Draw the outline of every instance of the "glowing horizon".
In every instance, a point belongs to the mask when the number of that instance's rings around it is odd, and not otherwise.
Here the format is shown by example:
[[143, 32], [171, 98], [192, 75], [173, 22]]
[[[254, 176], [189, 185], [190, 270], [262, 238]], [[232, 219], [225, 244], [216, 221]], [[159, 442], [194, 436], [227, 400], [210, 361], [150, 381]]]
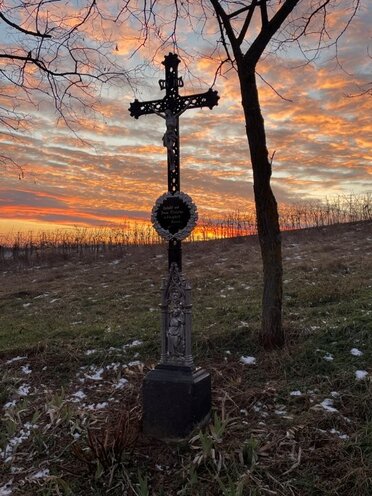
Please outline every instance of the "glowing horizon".
[[[75, 136], [63, 123], [55, 124], [56, 116], [50, 101], [41, 98], [37, 107], [22, 101], [22, 110], [32, 118], [32, 125], [25, 120], [23, 129], [11, 133], [1, 128], [2, 155], [12, 157], [25, 171], [25, 178], [19, 182], [17, 170], [7, 167], [0, 185], [0, 233], [38, 226], [47, 229], [78, 226], [113, 226], [130, 221], [147, 222], [155, 200], [166, 191], [166, 151], [161, 144], [165, 121], [156, 116], [145, 116], [138, 120], [131, 118], [128, 111], [129, 104], [136, 97], [142, 100], [164, 97], [156, 82], [163, 77], [162, 57], [167, 51], [156, 56], [155, 75], [151, 74], [137, 86], [137, 95], [129, 88], [106, 87], [95, 104], [101, 115], [80, 114]], [[259, 63], [258, 72], [276, 91], [259, 79], [261, 106], [265, 121], [269, 154], [273, 156], [272, 186], [279, 204], [288, 204], [339, 195], [372, 191], [371, 140], [371, 100], [367, 95], [356, 97], [370, 80], [364, 35], [372, 21], [372, 6], [366, 2], [348, 30], [339, 52], [340, 67], [333, 61], [326, 63], [326, 53], [318, 64], [306, 64], [291, 50], [285, 58], [269, 55]], [[192, 196], [202, 218], [217, 218], [234, 211], [246, 212], [251, 208], [253, 199], [252, 177], [238, 81], [234, 72], [218, 78], [215, 86], [221, 98], [218, 106], [213, 109], [189, 110], [180, 120], [181, 146], [181, 190]], [[200, 40], [199, 56], [188, 61], [192, 75], [185, 70], [184, 58], [178, 70], [184, 78], [185, 86], [179, 93], [186, 94], [207, 90], [214, 78], [216, 63], [201, 54], [207, 50]], [[122, 28], [118, 32], [118, 56], [125, 59], [138, 41], [138, 33], [132, 25], [127, 33]], [[17, 98], [16, 88], [9, 88], [1, 81], [0, 104], [5, 105], [4, 91]], [[136, 57], [149, 57], [150, 47]]]

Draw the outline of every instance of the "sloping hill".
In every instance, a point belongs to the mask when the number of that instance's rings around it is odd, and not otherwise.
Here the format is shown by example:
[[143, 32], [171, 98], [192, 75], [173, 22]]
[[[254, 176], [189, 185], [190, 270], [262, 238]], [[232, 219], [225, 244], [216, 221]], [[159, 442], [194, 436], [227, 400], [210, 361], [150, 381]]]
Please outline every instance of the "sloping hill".
[[1, 379], [0, 394], [1, 415], [0, 494], [24, 495], [43, 494], [104, 495], [141, 494], [165, 495], [268, 494], [289, 495], [367, 495], [372, 493], [371, 365], [372, 361], [372, 222], [365, 222], [283, 233], [284, 283], [284, 321], [289, 343], [284, 350], [268, 354], [261, 351], [258, 342], [261, 290], [261, 265], [257, 239], [253, 237], [184, 245], [184, 273], [193, 285], [193, 327], [195, 361], [212, 372], [215, 415], [210, 427], [176, 447], [137, 437], [140, 418], [140, 389], [144, 373], [156, 363], [159, 355], [159, 286], [167, 267], [166, 246], [131, 248], [119, 259], [78, 260], [33, 267], [3, 266], [1, 275], [0, 304]]

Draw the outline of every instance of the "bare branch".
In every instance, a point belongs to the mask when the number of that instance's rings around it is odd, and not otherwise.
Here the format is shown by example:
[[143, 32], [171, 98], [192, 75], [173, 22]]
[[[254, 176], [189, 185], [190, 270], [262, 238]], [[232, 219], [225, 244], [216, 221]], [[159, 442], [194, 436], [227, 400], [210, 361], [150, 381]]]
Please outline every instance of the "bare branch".
[[19, 25], [15, 23], [14, 23], [8, 19], [0, 12], [0, 19], [1, 19], [7, 24], [18, 31], [19, 31], [27, 35], [44, 38], [49, 38], [53, 37], [51, 35], [46, 33], [42, 33], [39, 31], [31, 31], [23, 28]]
[[293, 100], [287, 98], [280, 94], [265, 78], [260, 74], [256, 71], [255, 70], [256, 75], [275, 93], [278, 97], [287, 102], [293, 103]]
[[240, 45], [241, 45], [244, 40], [245, 37], [250, 25], [253, 15], [254, 11], [257, 6], [258, 2], [258, 0], [253, 0], [250, 6], [249, 5], [249, 10], [243, 25], [240, 33], [237, 40]]
[[268, 20], [267, 1], [265, 0], [261, 0], [260, 3], [261, 18], [262, 26], [263, 27], [265, 28], [268, 24], [269, 21]]

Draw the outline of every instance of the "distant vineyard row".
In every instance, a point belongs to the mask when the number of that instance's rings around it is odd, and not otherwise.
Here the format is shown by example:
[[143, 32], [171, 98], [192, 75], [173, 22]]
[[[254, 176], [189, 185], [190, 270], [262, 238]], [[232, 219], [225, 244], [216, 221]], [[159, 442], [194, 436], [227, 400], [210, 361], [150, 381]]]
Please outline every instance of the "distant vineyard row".
[[[116, 256], [120, 256], [124, 248], [130, 245], [143, 245], [158, 244], [162, 241], [150, 224], [141, 222], [132, 223], [116, 227], [86, 228], [77, 227], [69, 229], [41, 232], [18, 233], [12, 236], [0, 235], [0, 262], [18, 261], [27, 263], [52, 260], [56, 258], [66, 259], [72, 256], [102, 256], [107, 253]], [[372, 220], [372, 193], [356, 195], [339, 196], [321, 201], [316, 201], [283, 206], [279, 207], [281, 230], [289, 230], [326, 226], [334, 224], [368, 220]], [[218, 220], [212, 219], [200, 219], [199, 224], [188, 239], [190, 242], [197, 241], [205, 241], [211, 239], [221, 239], [256, 234], [256, 221], [254, 211], [248, 213], [234, 212]]]

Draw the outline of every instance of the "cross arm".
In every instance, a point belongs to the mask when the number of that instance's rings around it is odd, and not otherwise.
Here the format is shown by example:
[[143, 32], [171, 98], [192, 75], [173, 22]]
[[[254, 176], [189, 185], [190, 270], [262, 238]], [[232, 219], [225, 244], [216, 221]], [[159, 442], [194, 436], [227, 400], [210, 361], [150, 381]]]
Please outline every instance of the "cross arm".
[[177, 102], [176, 109], [175, 107], [176, 113], [180, 114], [187, 109], [207, 107], [210, 109], [217, 105], [220, 98], [217, 91], [210, 89], [206, 92], [202, 93], [188, 96], [180, 96]]
[[167, 105], [164, 99], [155, 100], [151, 101], [140, 102], [140, 101], [136, 99], [130, 104], [129, 111], [131, 116], [137, 119], [142, 115], [149, 114], [155, 114], [164, 113], [167, 108]]
[[219, 97], [217, 91], [210, 89], [206, 92], [188, 96], [183, 96], [177, 95], [176, 98], [165, 98], [157, 100], [141, 102], [136, 99], [130, 104], [129, 111], [131, 116], [137, 119], [142, 115], [149, 114], [165, 114], [166, 110], [170, 109], [174, 115], [181, 115], [185, 110], [189, 109], [207, 107], [211, 109], [218, 104]]

